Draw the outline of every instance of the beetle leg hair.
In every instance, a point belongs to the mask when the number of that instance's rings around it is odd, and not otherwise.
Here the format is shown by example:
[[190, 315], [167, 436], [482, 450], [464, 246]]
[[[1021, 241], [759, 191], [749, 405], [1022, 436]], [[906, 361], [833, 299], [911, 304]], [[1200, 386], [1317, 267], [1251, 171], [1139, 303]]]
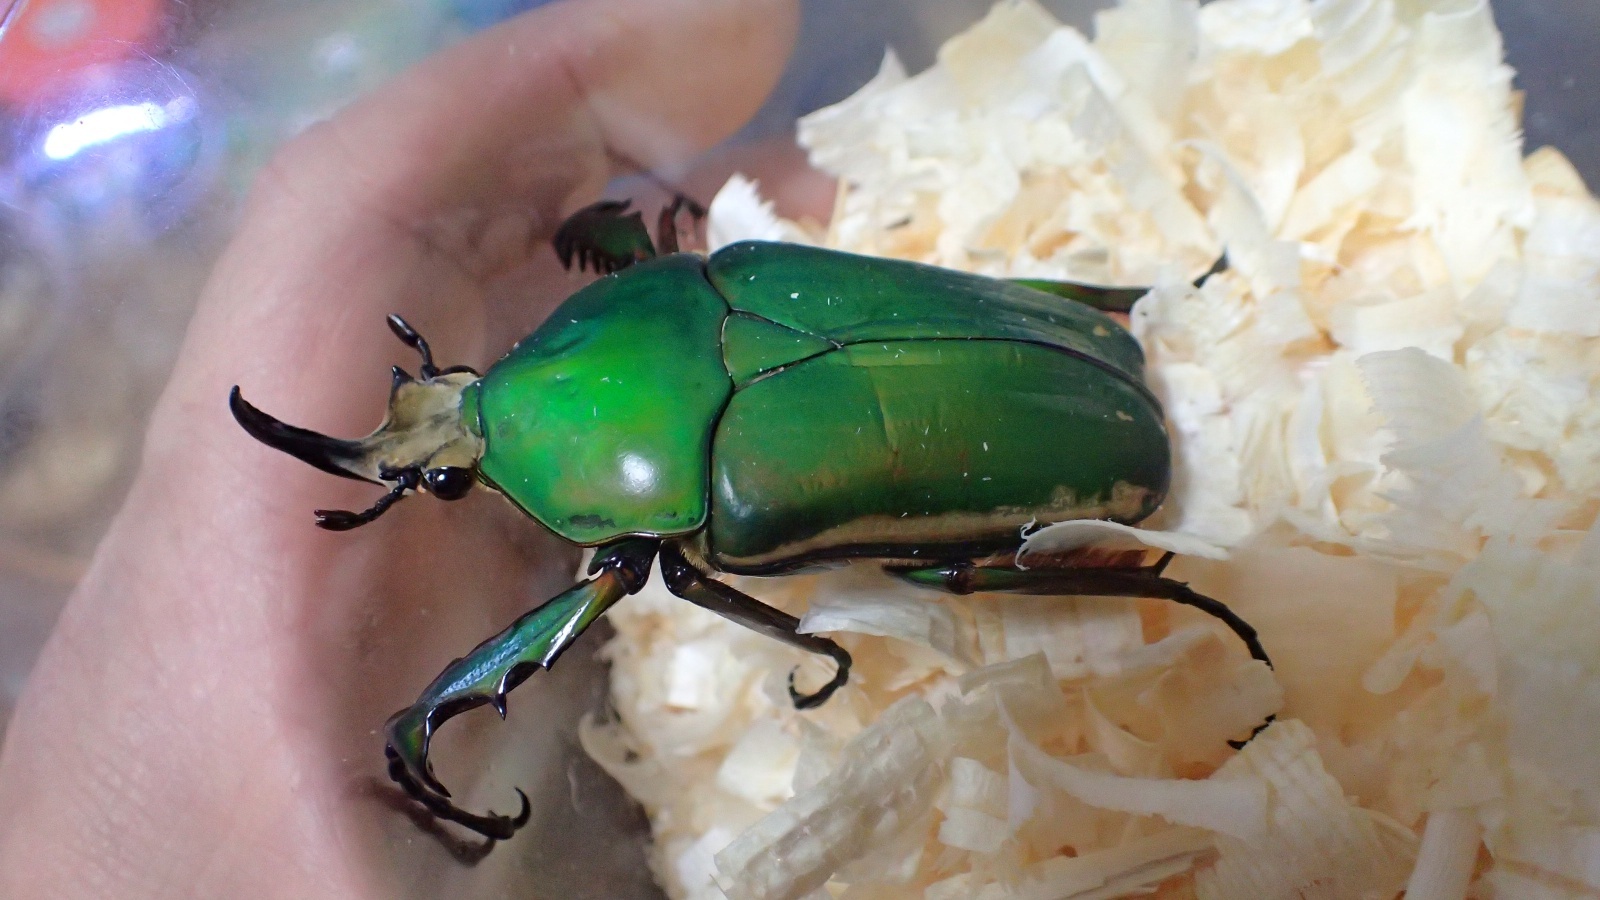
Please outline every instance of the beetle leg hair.
[[675, 595], [757, 632], [803, 650], [832, 658], [837, 666], [837, 673], [826, 685], [812, 694], [800, 694], [794, 686], [794, 671], [790, 673], [788, 691], [797, 710], [815, 708], [825, 702], [848, 681], [851, 655], [831, 639], [797, 632], [799, 620], [715, 579], [692, 563], [675, 543], [668, 543], [661, 549], [661, 569], [667, 587]]
[[427, 756], [432, 735], [452, 716], [488, 704], [505, 718], [507, 694], [540, 668], [548, 668], [597, 617], [622, 597], [642, 588], [659, 542], [651, 539], [627, 539], [598, 550], [591, 571], [592, 576], [516, 620], [512, 625], [451, 664], [424, 690], [415, 704], [394, 714], [384, 726], [390, 777], [433, 814], [495, 840], [505, 840], [529, 820], [530, 810], [526, 795], [519, 790], [521, 809], [517, 816], [477, 815], [452, 804], [449, 792], [435, 777]]

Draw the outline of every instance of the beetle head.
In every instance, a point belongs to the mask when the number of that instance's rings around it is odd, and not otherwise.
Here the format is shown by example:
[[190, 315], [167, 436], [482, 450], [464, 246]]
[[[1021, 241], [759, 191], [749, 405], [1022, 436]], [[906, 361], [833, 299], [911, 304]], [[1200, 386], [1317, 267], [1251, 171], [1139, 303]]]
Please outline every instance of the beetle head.
[[390, 329], [422, 355], [420, 379], [395, 366], [387, 416], [375, 432], [357, 440], [339, 439], [281, 422], [245, 401], [236, 385], [230, 396], [230, 409], [241, 426], [257, 440], [330, 473], [386, 486], [391, 489], [366, 511], [316, 510], [317, 524], [331, 530], [347, 530], [374, 520], [409, 491], [423, 490], [442, 499], [455, 500], [465, 496], [477, 478], [477, 462], [483, 451], [482, 439], [466, 426], [462, 412], [462, 394], [480, 375], [464, 365], [441, 370], [434, 366], [427, 342], [398, 316], [389, 316]]

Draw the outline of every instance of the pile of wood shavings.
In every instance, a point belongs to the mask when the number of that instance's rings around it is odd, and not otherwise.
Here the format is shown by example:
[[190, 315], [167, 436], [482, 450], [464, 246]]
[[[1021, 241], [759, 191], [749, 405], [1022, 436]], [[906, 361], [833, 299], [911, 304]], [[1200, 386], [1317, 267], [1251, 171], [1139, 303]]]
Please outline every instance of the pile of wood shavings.
[[[651, 812], [657, 877], [674, 898], [1109, 898], [1132, 894], [1198, 898], [1595, 897], [1600, 878], [1600, 403], [1600, 206], [1556, 150], [1521, 156], [1517, 100], [1487, 3], [1468, 0], [1130, 0], [1098, 17], [1092, 43], [1030, 2], [1007, 2], [943, 49], [935, 68], [908, 79], [893, 58], [858, 95], [801, 122], [814, 163], [842, 180], [834, 221], [823, 236], [773, 218], [748, 182], [732, 182], [712, 208], [713, 243], [749, 236], [804, 241], [993, 274], [1157, 285], [1132, 315], [1168, 414], [1179, 462], [1176, 489], [1149, 533], [1067, 523], [1036, 532], [1029, 547], [1047, 549], [1106, 539], [1186, 550], [1170, 572], [1228, 603], [1258, 628], [1278, 669], [1257, 665], [1215, 621], [1159, 602], [942, 595], [910, 589], [863, 568], [740, 584], [842, 642], [858, 661], [851, 684], [819, 711], [794, 712], [783, 688], [795, 665], [803, 688], [832, 670], [651, 587], [614, 609], [613, 694], [620, 722], [586, 726], [584, 744]], [[1185, 282], [1226, 248], [1233, 267], [1196, 290]], [[1273, 711], [1278, 721], [1237, 754], [1226, 744]]]

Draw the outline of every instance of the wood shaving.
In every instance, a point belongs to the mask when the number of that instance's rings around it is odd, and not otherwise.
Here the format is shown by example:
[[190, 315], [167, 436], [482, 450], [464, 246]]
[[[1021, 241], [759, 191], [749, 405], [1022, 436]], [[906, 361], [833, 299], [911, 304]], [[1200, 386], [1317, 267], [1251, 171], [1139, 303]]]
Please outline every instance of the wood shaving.
[[[1144, 539], [1077, 524], [1039, 532], [1036, 549], [1141, 545], [1184, 550], [1171, 571], [1252, 621], [1279, 667], [1269, 673], [1211, 620], [1159, 602], [947, 596], [915, 591], [859, 566], [828, 575], [739, 581], [844, 644], [858, 662], [851, 684], [820, 710], [796, 713], [783, 688], [792, 667], [804, 688], [830, 668], [671, 597], [657, 584], [612, 612], [615, 722], [587, 727], [585, 745], [645, 804], [655, 826], [654, 870], [673, 898], [1308, 897], [1581, 897], [1600, 893], [1600, 403], [1600, 205], [1555, 149], [1523, 155], [1512, 75], [1485, 0], [1129, 0], [1100, 15], [1091, 41], [1026, 0], [1008, 0], [942, 50], [934, 68], [909, 78], [893, 56], [858, 94], [800, 123], [813, 163], [842, 180], [834, 219], [823, 234], [775, 218], [748, 181], [735, 180], [711, 207], [715, 240], [773, 236], [996, 275], [1155, 286], [1131, 313], [1178, 453], [1175, 490]], [[1189, 282], [1225, 249], [1232, 266], [1197, 290]], [[1227, 746], [1270, 712], [1277, 721], [1237, 753]]]

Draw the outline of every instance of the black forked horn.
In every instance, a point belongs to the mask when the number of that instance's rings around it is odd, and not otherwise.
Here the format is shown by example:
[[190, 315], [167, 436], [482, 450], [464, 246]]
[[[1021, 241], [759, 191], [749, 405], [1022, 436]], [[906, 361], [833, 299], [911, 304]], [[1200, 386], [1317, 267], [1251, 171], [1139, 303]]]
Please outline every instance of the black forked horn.
[[237, 421], [249, 434], [268, 446], [286, 453], [326, 472], [361, 481], [380, 483], [357, 474], [348, 467], [357, 465], [362, 453], [359, 442], [332, 438], [314, 431], [286, 424], [261, 411], [243, 399], [239, 388], [235, 385], [229, 397], [230, 410]]

